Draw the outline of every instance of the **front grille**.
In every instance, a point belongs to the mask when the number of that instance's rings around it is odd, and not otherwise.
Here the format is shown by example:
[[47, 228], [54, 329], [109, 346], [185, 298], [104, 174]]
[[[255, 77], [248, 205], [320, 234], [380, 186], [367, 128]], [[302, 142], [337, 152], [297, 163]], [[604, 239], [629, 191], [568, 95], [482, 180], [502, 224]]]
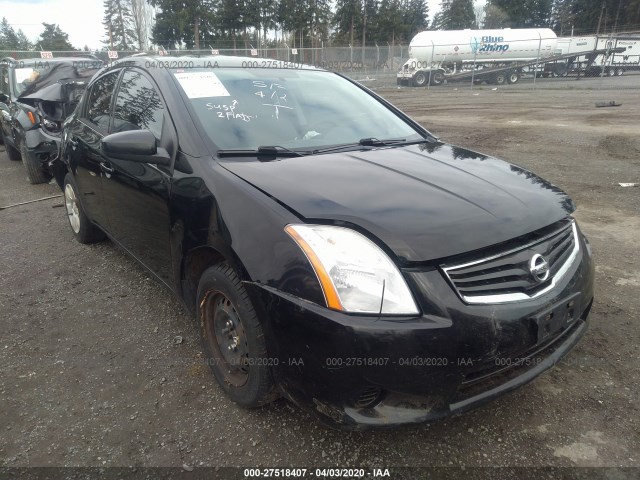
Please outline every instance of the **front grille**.
[[[559, 227], [543, 236], [514, 246], [505, 251], [472, 259], [456, 265], [443, 265], [442, 269], [459, 296], [467, 303], [501, 303], [524, 300], [536, 297], [551, 289], [567, 271], [575, 259], [579, 250], [577, 230], [575, 222], [561, 222]], [[532, 260], [539, 268], [544, 260], [533, 258], [540, 256], [547, 262], [549, 276], [543, 277], [543, 272], [535, 273], [532, 268]]]

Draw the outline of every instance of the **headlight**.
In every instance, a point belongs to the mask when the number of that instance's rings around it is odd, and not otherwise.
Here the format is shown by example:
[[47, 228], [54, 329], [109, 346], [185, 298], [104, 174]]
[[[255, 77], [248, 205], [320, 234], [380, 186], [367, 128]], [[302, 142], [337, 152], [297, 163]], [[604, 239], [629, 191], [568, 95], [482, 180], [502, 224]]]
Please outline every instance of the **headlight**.
[[384, 314], [419, 314], [418, 308], [404, 279], [395, 265], [381, 249], [367, 238], [354, 230], [342, 227], [319, 225], [288, 225], [285, 229], [305, 253], [316, 273], [323, 289], [328, 306], [334, 309], [357, 313]]

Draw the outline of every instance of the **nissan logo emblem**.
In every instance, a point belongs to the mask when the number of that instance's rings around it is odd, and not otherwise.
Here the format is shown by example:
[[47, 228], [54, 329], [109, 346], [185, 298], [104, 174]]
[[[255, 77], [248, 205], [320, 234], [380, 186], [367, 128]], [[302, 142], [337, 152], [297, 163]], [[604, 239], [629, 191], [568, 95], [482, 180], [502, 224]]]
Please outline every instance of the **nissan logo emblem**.
[[535, 254], [531, 259], [529, 264], [529, 268], [530, 272], [535, 279], [540, 282], [546, 281], [550, 274], [548, 261], [540, 254]]

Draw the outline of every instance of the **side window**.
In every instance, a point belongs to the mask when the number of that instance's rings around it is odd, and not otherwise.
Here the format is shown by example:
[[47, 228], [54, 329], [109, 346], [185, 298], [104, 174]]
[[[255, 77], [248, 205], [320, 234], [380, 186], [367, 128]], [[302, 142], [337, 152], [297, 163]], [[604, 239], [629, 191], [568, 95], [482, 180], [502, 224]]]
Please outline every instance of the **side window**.
[[93, 84], [87, 102], [86, 118], [93, 123], [101, 128], [106, 132], [109, 126], [111, 100], [113, 96], [115, 86], [119, 72], [115, 71], [108, 74], [102, 77]]
[[9, 96], [9, 71], [7, 67], [8, 66], [3, 65], [0, 69], [0, 93]]
[[157, 91], [148, 79], [139, 72], [129, 70], [124, 73], [116, 99], [112, 133], [131, 130], [146, 129], [152, 132], [158, 141], [161, 139], [164, 117], [164, 107]]

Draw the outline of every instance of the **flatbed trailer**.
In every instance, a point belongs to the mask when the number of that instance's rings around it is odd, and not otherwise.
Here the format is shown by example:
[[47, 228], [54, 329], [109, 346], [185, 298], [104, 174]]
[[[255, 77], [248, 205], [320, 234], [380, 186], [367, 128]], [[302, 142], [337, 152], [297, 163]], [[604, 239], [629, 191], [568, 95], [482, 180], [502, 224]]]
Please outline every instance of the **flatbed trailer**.
[[456, 72], [448, 73], [441, 69], [417, 72], [405, 78], [401, 77], [402, 72], [398, 74], [397, 81], [398, 85], [406, 84], [410, 86], [415, 86], [415, 78], [419, 72], [426, 76], [426, 80], [417, 83], [429, 85], [438, 85], [444, 82], [455, 82], [473, 79], [475, 83], [484, 81], [488, 83], [500, 85], [517, 83], [525, 72], [525, 69], [532, 70], [531, 74], [536, 74], [539, 66], [544, 68], [548, 65], [556, 65], [563, 64], [568, 72], [571, 64], [581, 57], [586, 57], [587, 66], [585, 70], [592, 67], [598, 56], [603, 55], [608, 57], [616, 53], [623, 53], [626, 48], [620, 47], [606, 48], [561, 54], [529, 61], [514, 61], [499, 65], [486, 66], [486, 64], [476, 64], [476, 68]]

